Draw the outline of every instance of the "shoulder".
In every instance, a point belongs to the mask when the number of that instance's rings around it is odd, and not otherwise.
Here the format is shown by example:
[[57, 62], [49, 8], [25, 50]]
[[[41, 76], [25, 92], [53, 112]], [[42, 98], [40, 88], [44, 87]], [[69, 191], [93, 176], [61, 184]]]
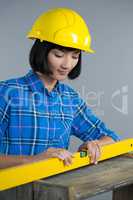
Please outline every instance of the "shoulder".
[[0, 81], [0, 89], [1, 89], [4, 88], [2, 89], [15, 88], [13, 89], [18, 88], [23, 88], [27, 86], [25, 81], [25, 77], [23, 75], [22, 77], [14, 78], [2, 81]]
[[0, 96], [4, 96], [6, 95], [8, 97], [16, 95], [21, 91], [23, 90], [27, 90], [28, 88], [25, 81], [24, 76], [22, 77], [20, 77], [6, 80], [2, 81], [0, 81]]

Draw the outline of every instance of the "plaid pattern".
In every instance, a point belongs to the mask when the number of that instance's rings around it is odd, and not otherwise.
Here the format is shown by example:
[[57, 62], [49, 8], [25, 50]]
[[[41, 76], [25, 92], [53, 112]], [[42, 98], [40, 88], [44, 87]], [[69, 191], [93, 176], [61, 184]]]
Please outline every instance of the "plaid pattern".
[[19, 155], [34, 155], [40, 153], [44, 151], [50, 147], [61, 148], [68, 148], [69, 144], [70, 136], [74, 135], [84, 141], [98, 139], [102, 136], [106, 135], [110, 136], [115, 140], [120, 140], [116, 133], [106, 128], [104, 123], [94, 115], [92, 114], [91, 110], [73, 89], [67, 85], [60, 82], [59, 81], [51, 92], [50, 92], [45, 88], [41, 80], [39, 79], [37, 74], [31, 70], [23, 77], [18, 78], [0, 82], [0, 153], [8, 155], [8, 154]]

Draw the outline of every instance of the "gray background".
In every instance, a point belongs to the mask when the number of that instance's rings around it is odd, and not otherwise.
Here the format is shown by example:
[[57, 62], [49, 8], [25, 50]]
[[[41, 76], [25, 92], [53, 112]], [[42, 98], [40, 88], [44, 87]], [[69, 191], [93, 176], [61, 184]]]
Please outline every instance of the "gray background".
[[[52, 7], [65, 6], [77, 10], [84, 18], [89, 26], [92, 37], [92, 46], [96, 53], [92, 55], [83, 54], [83, 67], [81, 76], [77, 80], [71, 81], [66, 81], [67, 83], [72, 85], [78, 91], [88, 104], [99, 117], [105, 121], [108, 127], [116, 131], [123, 138], [133, 137], [133, 133], [132, 132], [133, 128], [132, 124], [133, 114], [132, 104], [133, 98], [132, 70], [133, 56], [133, 0], [69, 0], [65, 1], [55, 0], [7, 0], [0, 0], [0, 63], [1, 67], [0, 80], [2, 80], [20, 76], [25, 74], [29, 70], [28, 57], [29, 51], [34, 41], [27, 40], [26, 35], [35, 19], [42, 12]], [[75, 151], [80, 143], [78, 139], [72, 137], [70, 150]], [[97, 200], [111, 199], [111, 192], [103, 195], [91, 198]]]

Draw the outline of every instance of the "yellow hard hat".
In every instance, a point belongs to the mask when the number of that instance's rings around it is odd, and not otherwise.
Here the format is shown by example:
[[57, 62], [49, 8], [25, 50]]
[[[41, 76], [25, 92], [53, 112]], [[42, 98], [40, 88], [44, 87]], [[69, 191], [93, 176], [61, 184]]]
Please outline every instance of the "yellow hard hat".
[[56, 8], [49, 10], [46, 12], [41, 14], [35, 21], [32, 27], [32, 28], [28, 34], [27, 37], [31, 39], [40, 39], [40, 41], [46, 41], [54, 43], [62, 46], [76, 48], [90, 53], [94, 53], [94, 50], [91, 49], [91, 36], [88, 28], [85, 22], [81, 16], [78, 13], [71, 9], [67, 8]]

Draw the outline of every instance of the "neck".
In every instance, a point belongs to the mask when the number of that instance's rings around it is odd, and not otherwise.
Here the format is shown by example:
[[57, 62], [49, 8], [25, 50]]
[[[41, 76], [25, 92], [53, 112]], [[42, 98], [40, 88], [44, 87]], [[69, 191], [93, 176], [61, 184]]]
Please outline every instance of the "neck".
[[52, 91], [52, 90], [56, 84], [57, 82], [57, 80], [55, 80], [48, 76], [39, 72], [37, 72], [37, 73], [42, 81], [45, 87], [46, 88], [47, 88], [49, 92]]

